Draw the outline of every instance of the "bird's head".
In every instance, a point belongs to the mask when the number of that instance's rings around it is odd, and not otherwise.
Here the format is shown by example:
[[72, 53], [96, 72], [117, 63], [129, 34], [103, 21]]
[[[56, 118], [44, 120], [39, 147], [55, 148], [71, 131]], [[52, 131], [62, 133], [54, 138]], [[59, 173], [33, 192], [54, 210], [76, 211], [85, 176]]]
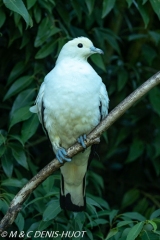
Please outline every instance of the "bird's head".
[[67, 57], [70, 58], [83, 59], [87, 60], [87, 58], [91, 55], [95, 53], [103, 54], [103, 51], [101, 49], [94, 47], [93, 43], [87, 38], [85, 37], [77, 37], [79, 38], [75, 38], [72, 40], [67, 42], [63, 47], [58, 58], [58, 60], [60, 60], [59, 58], [63, 58]]

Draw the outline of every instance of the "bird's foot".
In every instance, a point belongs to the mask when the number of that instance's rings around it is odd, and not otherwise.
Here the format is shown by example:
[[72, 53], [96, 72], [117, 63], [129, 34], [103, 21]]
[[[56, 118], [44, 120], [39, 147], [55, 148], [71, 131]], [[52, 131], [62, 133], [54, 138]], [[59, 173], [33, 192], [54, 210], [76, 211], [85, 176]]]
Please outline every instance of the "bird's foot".
[[56, 156], [57, 160], [61, 163], [63, 163], [63, 161], [65, 161], [70, 162], [71, 160], [71, 158], [66, 157], [67, 155], [67, 153], [65, 149], [63, 148], [59, 148], [59, 149], [56, 154]]
[[84, 142], [87, 138], [86, 134], [83, 135], [80, 136], [80, 138], [79, 136], [77, 140], [80, 145], [81, 145], [85, 150], [86, 146]]

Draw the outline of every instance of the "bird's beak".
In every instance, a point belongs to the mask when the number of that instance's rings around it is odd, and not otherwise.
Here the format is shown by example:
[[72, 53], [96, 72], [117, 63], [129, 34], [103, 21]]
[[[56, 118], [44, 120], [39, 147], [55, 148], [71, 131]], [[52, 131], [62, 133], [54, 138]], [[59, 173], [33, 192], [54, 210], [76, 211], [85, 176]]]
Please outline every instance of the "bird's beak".
[[91, 46], [90, 49], [92, 53], [96, 53], [103, 54], [105, 53], [100, 49], [93, 46]]

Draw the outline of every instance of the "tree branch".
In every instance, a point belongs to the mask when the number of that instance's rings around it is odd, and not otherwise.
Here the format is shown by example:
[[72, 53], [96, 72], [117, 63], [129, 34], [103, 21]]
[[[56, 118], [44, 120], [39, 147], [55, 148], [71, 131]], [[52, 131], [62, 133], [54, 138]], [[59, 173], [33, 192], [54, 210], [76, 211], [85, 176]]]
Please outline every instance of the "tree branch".
[[[105, 131], [121, 116], [138, 100], [147, 93], [147, 92], [160, 83], [160, 72], [158, 72], [148, 80], [144, 83], [132, 93], [111, 111], [106, 118], [102, 121], [100, 123], [87, 137], [86, 144], [87, 148], [93, 144], [97, 144], [100, 142], [100, 138], [101, 134]], [[47, 165], [35, 176], [19, 191], [12, 201], [8, 210], [6, 214], [0, 223], [0, 232], [2, 232], [3, 231], [13, 223], [17, 216], [17, 215], [21, 209], [22, 205], [29, 195], [36, 188], [49, 176], [55, 171], [59, 169], [63, 164], [60, 164], [58, 160], [56, 158]], [[82, 147], [80, 144], [76, 143], [67, 150], [67, 156], [72, 157], [84, 149]]]

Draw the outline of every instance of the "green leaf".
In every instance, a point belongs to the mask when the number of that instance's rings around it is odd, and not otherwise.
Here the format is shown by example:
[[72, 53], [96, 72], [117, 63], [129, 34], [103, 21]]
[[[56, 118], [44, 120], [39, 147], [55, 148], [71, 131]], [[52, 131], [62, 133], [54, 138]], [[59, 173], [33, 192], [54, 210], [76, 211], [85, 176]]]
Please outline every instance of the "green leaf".
[[[104, 240], [104, 236], [102, 231], [100, 229], [94, 234], [96, 235], [96, 239], [103, 239]], [[112, 240], [113, 240], [113, 239], [112, 238]]]
[[143, 0], [142, 4], [144, 5], [148, 0]]
[[132, 227], [127, 236], [126, 240], [135, 240], [136, 238], [141, 232], [145, 223], [144, 222], [140, 222], [135, 225], [133, 226], [135, 227]]
[[38, 0], [27, 0], [27, 8], [28, 10], [34, 6], [37, 1]]
[[121, 221], [117, 224], [117, 228], [118, 226], [119, 228], [127, 225], [133, 224], [133, 221], [125, 220], [127, 221]]
[[[86, 226], [85, 226], [88, 230], [88, 227], [87, 226], [89, 225], [92, 229], [93, 226], [92, 223], [93, 222], [91, 217], [86, 211], [85, 213], [86, 217], [89, 221], [89, 222], [88, 225]], [[97, 218], [97, 215], [96, 216]]]
[[9, 84], [23, 73], [25, 69], [25, 66], [24, 61], [19, 61], [21, 62], [16, 63], [11, 71], [7, 81], [7, 86]]
[[20, 78], [13, 83], [7, 92], [4, 98], [4, 100], [5, 100], [13, 96], [24, 89], [28, 86], [30, 85], [33, 80], [33, 77], [31, 76], [24, 76]]
[[102, 225], [107, 223], [109, 222], [105, 219], [97, 218], [99, 219], [95, 219], [93, 224], [96, 223], [96, 226], [99, 226], [101, 223]]
[[56, 219], [54, 218], [62, 211], [60, 207], [59, 202], [58, 200], [54, 200], [50, 202], [50, 203], [45, 210], [43, 214], [43, 221], [48, 221], [52, 219]]
[[86, 232], [86, 234], [90, 240], [94, 240], [92, 231], [89, 230], [89, 228], [84, 228], [84, 229]]
[[158, 209], [152, 213], [150, 217], [150, 219], [152, 219], [156, 218], [160, 216], [160, 209]]
[[15, 13], [14, 14], [14, 21], [16, 26], [18, 26], [18, 25], [20, 22], [21, 16], [19, 14]]
[[92, 171], [91, 172], [90, 170], [89, 175], [92, 179], [93, 182], [96, 182], [96, 186], [97, 184], [99, 188], [99, 185], [103, 190], [104, 186], [104, 183], [102, 177], [100, 176], [96, 173]]
[[0, 157], [3, 156], [4, 153], [6, 149], [5, 145], [4, 144], [0, 146]]
[[101, 69], [106, 72], [106, 67], [103, 61], [103, 59], [101, 55], [93, 54], [90, 58], [96, 66], [97, 66]]
[[[100, 197], [95, 196], [91, 195], [91, 198], [95, 200], [100, 206], [106, 209], [109, 209], [109, 205], [108, 204], [105, 200]], [[88, 193], [87, 196], [89, 195], [90, 196]]]
[[64, 4], [58, 4], [57, 7], [57, 11], [60, 16], [63, 20], [64, 23], [65, 21], [65, 24], [69, 26], [70, 27], [71, 27], [70, 24], [70, 16], [68, 10], [67, 12], [67, 8], [65, 8]]
[[8, 206], [7, 202], [1, 199], [0, 200], [0, 211], [3, 212], [4, 216], [5, 214], [6, 213], [9, 206]]
[[28, 32], [27, 31], [23, 33], [21, 44], [19, 48], [21, 49], [25, 47], [30, 41], [30, 38]]
[[[28, 229], [28, 226], [27, 228], [27, 232], [29, 236], [26, 236], [28, 237], [23, 239], [26, 240], [26, 239], [31, 237], [32, 235], [32, 240], [34, 239], [33, 235], [34, 237], [34, 233], [38, 228], [40, 222], [36, 221], [37, 222], [34, 222], [29, 219], [31, 222], [30, 221], [31, 224]], [[30, 235], [29, 233], [30, 231]], [[38, 240], [38, 238], [36, 239]]]
[[107, 33], [106, 36], [106, 40], [113, 48], [114, 49], [120, 54], [121, 54], [121, 52], [119, 46], [115, 37], [115, 36], [112, 35]]
[[132, 41], [140, 39], [146, 39], [147, 35], [145, 34], [130, 34], [128, 37], [128, 41]]
[[102, 17], [103, 18], [113, 9], [115, 4], [116, 0], [103, 0], [103, 4]]
[[77, 0], [73, 0], [75, 1], [71, 1], [71, 3], [78, 17], [79, 22], [81, 22], [82, 16], [82, 10]]
[[35, 94], [35, 89], [28, 89], [26, 90], [25, 90], [19, 93], [14, 102], [12, 106], [11, 113], [10, 112], [11, 116], [12, 116], [17, 109], [21, 109], [20, 108], [30, 104], [33, 99], [33, 98]]
[[3, 144], [5, 144], [6, 138], [0, 131], [0, 146]]
[[77, 214], [74, 214], [74, 220], [75, 226], [75, 230], [81, 231], [83, 227], [83, 224], [85, 220], [85, 216], [84, 212], [80, 212], [79, 214], [75, 213]]
[[149, 203], [147, 199], [146, 198], [145, 196], [144, 198], [138, 199], [138, 200], [135, 207], [134, 208], [135, 211], [138, 212], [145, 213], [149, 207]]
[[91, 214], [96, 214], [97, 216], [97, 212], [96, 209], [93, 205], [87, 205], [87, 208], [90, 213], [91, 211]]
[[[154, 231], [154, 233], [160, 236], [160, 231]], [[156, 240], [155, 238], [154, 240]], [[155, 235], [154, 234], [154, 236], [155, 236]], [[158, 240], [159, 240], [159, 239], [158, 238]]]
[[28, 165], [27, 160], [23, 147], [19, 144], [12, 144], [14, 143], [10, 144], [11, 148], [12, 148], [12, 152], [13, 156], [18, 163], [22, 166], [28, 170]]
[[[60, 29], [55, 27], [49, 19], [48, 17], [47, 17], [43, 19], [38, 28], [38, 32], [34, 43], [34, 46], [37, 47], [41, 46], [42, 44], [48, 40], [48, 38], [54, 35], [59, 32], [60, 32]], [[53, 42], [53, 39], [52, 40]]]
[[89, 228], [95, 226], [99, 226], [101, 223], [101, 225], [106, 224], [109, 222], [105, 219], [101, 219], [99, 218], [91, 221], [93, 222], [86, 225], [88, 229]]
[[2, 27], [6, 19], [6, 17], [5, 13], [2, 9], [1, 7], [0, 9], [0, 29]]
[[0, 185], [5, 186], [9, 186], [21, 188], [22, 187], [27, 183], [27, 179], [24, 178], [19, 180], [14, 178], [8, 178], [10, 179], [3, 180], [2, 184]]
[[24, 223], [24, 218], [22, 214], [20, 213], [19, 212], [15, 221], [15, 223], [17, 226], [20, 232], [21, 231], [24, 229], [24, 225], [25, 221]]
[[114, 209], [110, 212], [109, 217], [109, 221], [111, 226], [112, 224], [112, 223], [114, 219], [117, 215], [118, 214], [118, 210]]
[[122, 207], [124, 208], [131, 205], [132, 204], [138, 199], [140, 194], [139, 195], [139, 190], [135, 189], [130, 189], [130, 190], [126, 192], [123, 198], [122, 203]]
[[85, 0], [85, 2], [87, 6], [89, 12], [89, 16], [91, 14], [94, 8], [95, 0]]
[[21, 15], [25, 21], [27, 25], [28, 26], [32, 27], [33, 25], [32, 20], [23, 2], [24, 1], [14, 0], [3, 0], [3, 4], [4, 3], [6, 7], [15, 12]]
[[43, 201], [45, 197], [46, 199], [46, 196], [41, 196], [43, 197], [37, 197], [30, 201], [28, 201], [30, 202], [25, 205], [25, 208], [28, 208], [29, 205], [30, 207], [30, 205], [43, 199]]
[[156, 231], [157, 229], [157, 225], [154, 221], [148, 220], [147, 222], [152, 225], [153, 230]]
[[22, 122], [20, 121], [24, 121], [28, 119], [32, 116], [32, 114], [29, 110], [29, 106], [25, 106], [27, 107], [23, 107], [19, 109], [17, 109], [11, 117], [10, 122], [9, 129], [11, 129], [11, 127], [17, 123]]
[[20, 143], [21, 143], [22, 146], [24, 146], [24, 144], [20, 136], [18, 135], [13, 134], [9, 134], [9, 140], [12, 140], [10, 139], [15, 140], [16, 140]]
[[145, 25], [145, 29], [148, 25], [149, 21], [150, 20], [149, 15], [147, 11], [147, 7], [146, 7], [143, 5], [142, 4], [141, 0], [138, 0], [138, 9], [143, 19]]
[[114, 236], [118, 233], [118, 228], [114, 228], [110, 230], [109, 233], [105, 239], [106, 240], [107, 240]]
[[23, 26], [21, 21], [17, 24], [20, 34], [22, 35], [23, 33]]
[[[48, 177], [42, 184], [43, 188], [47, 194], [48, 197], [48, 193], [51, 193], [53, 189], [53, 187], [54, 181], [58, 179], [59, 180], [60, 180], [60, 176], [58, 175], [52, 175]], [[55, 194], [57, 194], [56, 190], [56, 186], [55, 188], [54, 186]]]
[[157, 15], [160, 20], [160, 1], [158, 0], [159, 1], [155, 0], [150, 0], [150, 2], [154, 11]]
[[104, 217], [105, 215], [105, 217], [110, 215], [111, 213], [111, 211], [109, 210], [100, 210], [102, 211], [98, 211], [98, 212], [94, 217], [97, 217], [97, 214], [98, 214], [98, 217]]
[[126, 1], [128, 4], [128, 8], [130, 8], [130, 7], [133, 2], [133, 0], [126, 0]]
[[8, 148], [7, 148], [3, 155], [1, 160], [2, 164], [2, 167], [4, 171], [7, 176], [7, 177], [11, 177], [12, 176], [13, 168], [13, 159], [14, 161], [11, 150]]
[[56, 47], [56, 45], [57, 41], [53, 42], [55, 41], [50, 41], [52, 42], [49, 42], [42, 46], [35, 56], [36, 59], [40, 59], [44, 58], [50, 54], [53, 53]]
[[86, 201], [88, 205], [92, 205], [100, 208], [101, 210], [102, 208], [97, 202], [92, 199], [88, 197], [87, 197]]
[[152, 106], [155, 112], [159, 115], [160, 115], [160, 89], [157, 87], [153, 88], [149, 93], [149, 98]]
[[124, 87], [127, 82], [128, 78], [128, 72], [124, 69], [123, 68], [119, 70], [118, 73], [118, 91], [121, 91]]
[[57, 58], [61, 50], [64, 45], [65, 43], [66, 45], [66, 38], [62, 38], [62, 37], [58, 39], [58, 42], [57, 55], [54, 57]]
[[22, 127], [21, 134], [22, 141], [25, 143], [26, 141], [34, 135], [38, 127], [39, 123], [39, 121], [36, 114], [33, 115], [33, 116], [24, 122]]
[[149, 34], [154, 41], [157, 46], [160, 41], [160, 33], [155, 31], [149, 31]]
[[[50, 17], [52, 15], [52, 11], [54, 6], [55, 6], [55, 2], [52, 0], [44, 0], [46, 1], [42, 0], [39, 0], [38, 2], [41, 8], [45, 10], [43, 11], [47, 11], [45, 12], [50, 13]], [[56, 7], [58, 8], [57, 5]]]
[[12, 47], [10, 46], [14, 43], [15, 45], [16, 40], [20, 39], [21, 38], [21, 34], [18, 30], [18, 28], [15, 28], [13, 33], [13, 29], [10, 30], [11, 32], [9, 40], [8, 47]]
[[153, 61], [157, 56], [157, 54], [155, 50], [153, 49], [155, 48], [150, 47], [150, 46], [145, 44], [142, 49], [142, 53], [145, 60], [149, 65], [150, 67], [152, 65]]
[[52, 225], [52, 221], [46, 221], [48, 222], [41, 221], [38, 227], [38, 231], [42, 231], [46, 229], [51, 225]]
[[36, 4], [33, 9], [34, 13], [34, 17], [36, 21], [36, 23], [39, 23], [41, 21], [42, 15], [42, 11], [40, 7], [39, 8], [38, 4]]
[[140, 221], [144, 221], [147, 219], [145, 217], [140, 214], [136, 212], [129, 212], [122, 214], [122, 216], [132, 219]]
[[136, 139], [136, 137], [133, 141], [133, 142], [130, 147], [129, 153], [127, 158], [126, 163], [132, 162], [142, 155], [142, 154], [144, 150], [144, 141], [143, 143], [140, 139]]

